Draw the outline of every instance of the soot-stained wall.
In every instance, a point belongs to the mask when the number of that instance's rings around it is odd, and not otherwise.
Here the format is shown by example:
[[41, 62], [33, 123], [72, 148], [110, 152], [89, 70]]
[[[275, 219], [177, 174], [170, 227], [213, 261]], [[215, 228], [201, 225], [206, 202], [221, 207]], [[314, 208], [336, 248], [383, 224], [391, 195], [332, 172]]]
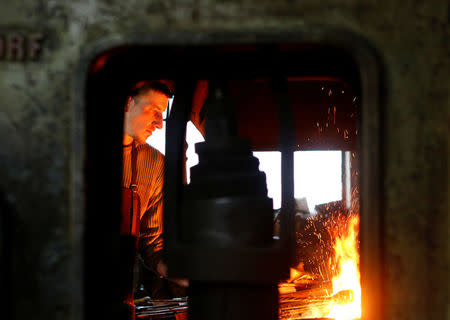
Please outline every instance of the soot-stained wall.
[[[123, 42], [131, 35], [160, 34], [170, 44], [171, 38], [183, 32], [198, 34], [213, 32], [250, 35], [254, 33], [310, 31], [313, 35], [316, 26], [349, 31], [365, 39], [378, 53], [384, 69], [383, 81], [386, 97], [382, 106], [383, 202], [384, 239], [385, 248], [383, 258], [385, 270], [384, 287], [386, 306], [386, 319], [448, 319], [448, 117], [449, 59], [449, 5], [445, 0], [391, 1], [353, 0], [295, 1], [244, 0], [122, 1], [107, 0], [51, 1], [22, 0], [1, 2], [0, 17], [1, 54], [0, 59], [0, 189], [7, 204], [2, 207], [2, 237], [0, 248], [8, 247], [3, 273], [8, 272], [12, 289], [9, 302], [5, 304], [14, 319], [81, 319], [82, 311], [81, 282], [82, 277], [81, 244], [84, 217], [79, 214], [83, 200], [77, 192], [83, 184], [82, 145], [85, 125], [76, 108], [77, 92], [82, 87], [78, 73], [92, 50], [102, 44]], [[20, 44], [7, 40], [22, 35], [26, 42], [37, 35], [41, 49], [37, 58], [27, 52], [34, 50], [24, 46], [24, 56], [17, 62], [18, 48], [8, 51], [8, 46]], [[99, 143], [106, 137], [99, 132]]]

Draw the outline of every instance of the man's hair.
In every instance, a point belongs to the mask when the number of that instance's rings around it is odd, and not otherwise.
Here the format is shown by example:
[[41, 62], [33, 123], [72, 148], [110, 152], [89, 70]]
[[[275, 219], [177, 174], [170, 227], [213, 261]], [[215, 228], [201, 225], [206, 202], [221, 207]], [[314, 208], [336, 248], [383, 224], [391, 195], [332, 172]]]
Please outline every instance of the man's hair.
[[150, 90], [153, 90], [164, 94], [170, 98], [173, 96], [173, 84], [168, 80], [143, 80], [134, 85], [129, 94], [128, 97], [135, 98], [141, 94], [144, 94]]

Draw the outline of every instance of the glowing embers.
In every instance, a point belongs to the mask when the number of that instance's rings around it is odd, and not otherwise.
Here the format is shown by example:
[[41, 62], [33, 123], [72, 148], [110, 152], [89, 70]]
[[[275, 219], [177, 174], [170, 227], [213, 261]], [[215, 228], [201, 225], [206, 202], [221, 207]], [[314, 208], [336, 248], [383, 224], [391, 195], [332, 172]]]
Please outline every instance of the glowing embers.
[[[348, 320], [361, 318], [361, 289], [360, 285], [358, 232], [359, 228], [359, 214], [344, 210], [310, 217], [305, 220], [305, 233], [298, 237], [307, 243], [305, 248], [314, 247], [308, 254], [314, 255], [314, 259], [307, 259], [308, 252], [301, 256], [307, 260], [310, 269], [314, 270], [313, 274], [304, 270], [304, 263], [300, 263], [299, 267], [291, 270], [291, 279], [279, 285], [280, 297], [280, 319], [288, 320], [303, 319], [325, 319]], [[318, 240], [315, 244], [310, 240], [309, 235], [313, 235]], [[317, 257], [318, 252], [321, 256]]]

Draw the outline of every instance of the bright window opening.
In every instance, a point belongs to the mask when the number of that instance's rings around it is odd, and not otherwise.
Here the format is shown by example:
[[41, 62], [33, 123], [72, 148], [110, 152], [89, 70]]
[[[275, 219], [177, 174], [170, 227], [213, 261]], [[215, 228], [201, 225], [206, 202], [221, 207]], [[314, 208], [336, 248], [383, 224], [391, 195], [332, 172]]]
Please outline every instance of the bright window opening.
[[188, 147], [186, 153], [187, 160], [186, 165], [187, 174], [186, 172], [187, 183], [190, 184], [190, 168], [198, 164], [199, 160], [197, 153], [195, 151], [195, 144], [204, 141], [204, 139], [200, 132], [194, 125], [191, 121], [188, 121], [186, 129], [186, 140]]
[[315, 214], [315, 206], [318, 205], [342, 199], [342, 160], [341, 151], [298, 151], [294, 153], [294, 195], [298, 203], [302, 203], [302, 199], [305, 199], [310, 212]]
[[[299, 207], [312, 213], [315, 213], [315, 206], [321, 204], [343, 199], [342, 198], [342, 169], [341, 159], [342, 155], [341, 151], [298, 151], [294, 153], [294, 195]], [[273, 200], [274, 209], [279, 209], [281, 206], [281, 152], [254, 152], [255, 157], [259, 158], [260, 164], [259, 169], [266, 174], [268, 190], [268, 194]]]
[[266, 180], [268, 193], [268, 197], [273, 198], [273, 208], [278, 210], [281, 206], [281, 152], [275, 151], [265, 151], [261, 152], [253, 152], [253, 155], [260, 161], [259, 170], [266, 174]]
[[[190, 168], [196, 165], [199, 161], [198, 156], [195, 151], [195, 144], [204, 141], [203, 137], [196, 127], [195, 127], [190, 120], [187, 124], [186, 133], [186, 141], [188, 145], [188, 148], [186, 152], [187, 162], [186, 161], [187, 173], [187, 183], [190, 183]], [[163, 121], [163, 128], [160, 130], [155, 130], [152, 135], [148, 138], [146, 142], [158, 150], [163, 154], [165, 154], [165, 137], [166, 123], [167, 122]]]

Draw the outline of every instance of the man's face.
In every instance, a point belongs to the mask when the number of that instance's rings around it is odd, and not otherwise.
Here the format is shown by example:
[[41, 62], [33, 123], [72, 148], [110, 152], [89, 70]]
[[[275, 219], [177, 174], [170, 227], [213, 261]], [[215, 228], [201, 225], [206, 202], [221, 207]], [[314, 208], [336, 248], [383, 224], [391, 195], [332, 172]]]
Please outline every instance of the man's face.
[[169, 98], [164, 94], [160, 92], [152, 90], [146, 92], [137, 96], [133, 99], [130, 99], [127, 105], [125, 113], [124, 133], [132, 137], [141, 143], [145, 143], [148, 137], [152, 134], [155, 129], [162, 129], [163, 125], [163, 119], [162, 114], [167, 108]]

